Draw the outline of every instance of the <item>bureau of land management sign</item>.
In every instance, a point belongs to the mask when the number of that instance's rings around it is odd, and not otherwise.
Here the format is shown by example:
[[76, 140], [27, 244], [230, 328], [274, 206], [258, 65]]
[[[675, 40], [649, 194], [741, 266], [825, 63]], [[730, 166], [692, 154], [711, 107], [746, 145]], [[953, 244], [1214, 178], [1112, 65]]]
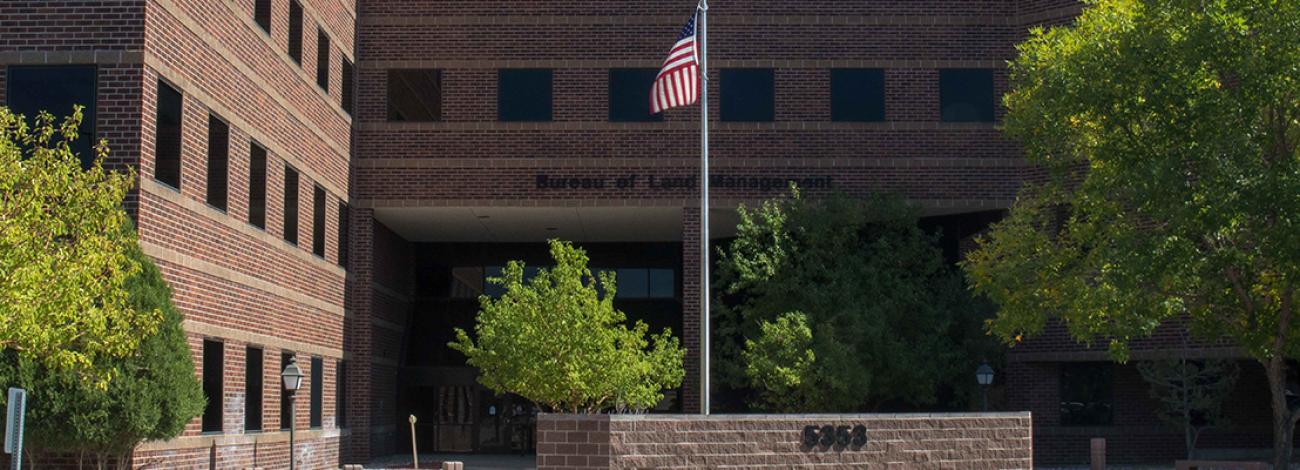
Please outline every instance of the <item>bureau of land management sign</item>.
[[[680, 176], [657, 174], [632, 174], [616, 177], [538, 173], [535, 177], [535, 188], [539, 190], [597, 191], [604, 190], [642, 190], [661, 191], [698, 189], [699, 176]], [[793, 183], [802, 189], [830, 189], [834, 186], [833, 176], [792, 177], [788, 176], [725, 174], [715, 174], [710, 176], [709, 183], [711, 189], [723, 189], [767, 192], [784, 191]]]

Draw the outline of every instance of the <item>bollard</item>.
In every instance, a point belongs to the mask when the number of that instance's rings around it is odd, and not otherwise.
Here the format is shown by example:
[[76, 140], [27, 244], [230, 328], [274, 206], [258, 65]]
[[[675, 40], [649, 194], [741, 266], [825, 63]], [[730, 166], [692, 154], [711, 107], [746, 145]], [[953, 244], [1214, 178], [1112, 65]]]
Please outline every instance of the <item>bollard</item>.
[[442, 470], [464, 470], [463, 462], [443, 462], [442, 466]]
[[415, 426], [417, 421], [416, 415], [410, 414], [409, 420], [411, 431], [412, 448], [413, 466], [414, 470], [420, 468], [418, 457], [418, 449], [416, 437], [416, 430]]
[[1093, 438], [1091, 441], [1091, 470], [1106, 470], [1106, 440], [1103, 438]]

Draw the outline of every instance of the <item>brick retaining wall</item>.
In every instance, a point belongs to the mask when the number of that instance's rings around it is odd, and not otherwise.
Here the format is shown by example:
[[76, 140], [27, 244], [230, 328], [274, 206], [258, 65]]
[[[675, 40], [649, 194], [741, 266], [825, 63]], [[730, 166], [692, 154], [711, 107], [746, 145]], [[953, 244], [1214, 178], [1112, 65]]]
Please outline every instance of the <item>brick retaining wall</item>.
[[[1032, 469], [1032, 434], [1030, 413], [1012, 413], [804, 415], [584, 415], [543, 414], [538, 421], [538, 469], [719, 468], [848, 468], [865, 469]], [[845, 428], [848, 443], [808, 446], [803, 443], [807, 426]], [[867, 441], [860, 445], [852, 440], [852, 428], [863, 425]]]

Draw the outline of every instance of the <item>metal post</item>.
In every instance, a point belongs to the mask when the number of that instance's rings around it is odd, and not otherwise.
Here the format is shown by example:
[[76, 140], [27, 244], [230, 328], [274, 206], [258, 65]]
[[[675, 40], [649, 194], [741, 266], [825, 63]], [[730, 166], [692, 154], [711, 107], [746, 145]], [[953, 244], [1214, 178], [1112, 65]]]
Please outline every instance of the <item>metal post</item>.
[[988, 401], [988, 395], [987, 397], [988, 385], [981, 385], [982, 399], [982, 407], [984, 412], [989, 412]]
[[289, 470], [295, 470], [295, 439], [296, 417], [296, 409], [295, 404], [296, 394], [296, 390], [292, 390], [289, 395], [290, 416], [289, 437], [290, 452], [289, 453]]
[[699, 33], [701, 88], [700, 92], [701, 114], [701, 204], [700, 208], [701, 220], [701, 303], [702, 307], [701, 318], [701, 408], [704, 415], [710, 414], [710, 344], [711, 340], [710, 293], [709, 182], [709, 167], [708, 162], [709, 148], [708, 129], [709, 125], [708, 102], [707, 33], [707, 0], [701, 0], [698, 7], [698, 21]]

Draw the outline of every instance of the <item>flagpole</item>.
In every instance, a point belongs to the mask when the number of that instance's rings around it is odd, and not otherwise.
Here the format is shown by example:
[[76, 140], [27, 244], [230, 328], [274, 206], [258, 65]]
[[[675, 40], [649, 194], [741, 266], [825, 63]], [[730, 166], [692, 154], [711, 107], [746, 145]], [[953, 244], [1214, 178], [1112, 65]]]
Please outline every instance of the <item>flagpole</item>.
[[707, 0], [700, 0], [698, 7], [698, 20], [700, 56], [701, 149], [701, 204], [700, 208], [701, 230], [701, 322], [701, 382], [700, 395], [702, 415], [710, 415], [710, 346], [711, 340], [710, 297], [709, 180], [709, 166], [708, 162], [709, 146], [708, 132], [709, 126], [708, 99], [707, 36]]

